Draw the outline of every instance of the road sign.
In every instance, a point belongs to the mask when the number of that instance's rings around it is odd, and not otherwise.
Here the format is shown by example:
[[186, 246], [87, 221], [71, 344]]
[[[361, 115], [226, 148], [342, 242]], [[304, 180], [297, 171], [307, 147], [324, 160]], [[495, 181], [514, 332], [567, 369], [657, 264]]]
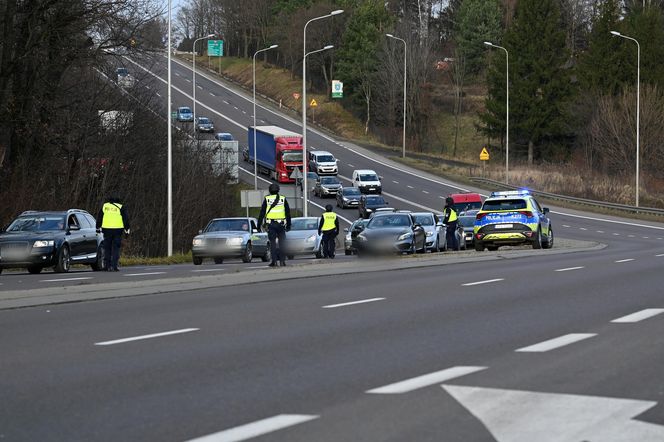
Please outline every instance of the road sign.
[[343, 98], [343, 84], [342, 82], [337, 80], [333, 80], [332, 83], [332, 98]]
[[296, 92], [292, 94], [292, 95], [295, 100], [299, 100], [300, 96], [300, 94]]
[[489, 154], [485, 146], [483, 148], [480, 154], [480, 160], [483, 161], [488, 161], [489, 159]]
[[290, 178], [295, 180], [303, 178], [303, 176], [299, 168], [295, 167], [297, 168], [294, 168], [292, 174], [291, 172]]
[[310, 107], [317, 107], [318, 105], [315, 99], [312, 99], [310, 103]]
[[223, 40], [208, 40], [208, 46], [207, 53], [208, 51], [208, 56], [223, 56]]

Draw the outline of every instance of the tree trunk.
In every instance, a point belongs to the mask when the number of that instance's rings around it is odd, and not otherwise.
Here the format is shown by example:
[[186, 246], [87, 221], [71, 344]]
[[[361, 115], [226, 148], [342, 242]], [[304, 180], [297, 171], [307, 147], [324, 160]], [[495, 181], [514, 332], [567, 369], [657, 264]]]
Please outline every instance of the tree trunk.
[[533, 162], [534, 150], [534, 144], [533, 140], [529, 140], [528, 145], [528, 165], [531, 166], [532, 166]]

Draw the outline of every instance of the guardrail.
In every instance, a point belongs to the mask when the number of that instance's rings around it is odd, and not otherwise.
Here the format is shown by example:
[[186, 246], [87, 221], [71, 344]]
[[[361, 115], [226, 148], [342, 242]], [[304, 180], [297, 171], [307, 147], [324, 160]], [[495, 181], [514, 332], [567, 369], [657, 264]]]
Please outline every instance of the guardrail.
[[[556, 200], [589, 206], [615, 210], [637, 214], [643, 214], [657, 216], [664, 216], [664, 209], [638, 207], [614, 203], [598, 201], [556, 194], [529, 189], [533, 195], [552, 200]], [[470, 180], [474, 182], [487, 184], [496, 187], [504, 189], [513, 190], [519, 189], [520, 187], [508, 185], [501, 182], [489, 179], [477, 177], [471, 177]]]

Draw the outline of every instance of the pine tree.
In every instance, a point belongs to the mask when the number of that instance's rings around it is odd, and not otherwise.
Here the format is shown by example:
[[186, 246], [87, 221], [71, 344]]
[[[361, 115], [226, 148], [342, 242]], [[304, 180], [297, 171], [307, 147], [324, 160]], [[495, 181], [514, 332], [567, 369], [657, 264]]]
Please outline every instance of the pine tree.
[[486, 48], [483, 44], [484, 41], [499, 41], [502, 34], [502, 28], [501, 24], [502, 12], [498, 0], [464, 0], [459, 9], [455, 29], [455, 38], [458, 48], [465, 58], [467, 71], [470, 75], [477, 74], [485, 68]]

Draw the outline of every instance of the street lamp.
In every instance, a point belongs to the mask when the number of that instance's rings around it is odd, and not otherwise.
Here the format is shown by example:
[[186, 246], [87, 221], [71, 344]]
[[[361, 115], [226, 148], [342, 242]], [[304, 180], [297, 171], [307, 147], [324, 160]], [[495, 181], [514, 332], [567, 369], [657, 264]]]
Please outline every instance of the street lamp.
[[506, 55], [506, 148], [505, 171], [505, 183], [509, 185], [509, 54], [506, 48], [499, 46], [485, 40], [484, 44], [488, 46], [504, 50]]
[[636, 128], [636, 193], [635, 197], [636, 203], [636, 207], [639, 207], [639, 175], [640, 143], [640, 72], [640, 45], [638, 41], [631, 37], [623, 35], [616, 31], [609, 31], [612, 35], [633, 41], [637, 44], [637, 102], [636, 117], [637, 121]]
[[196, 73], [195, 68], [196, 52], [195, 48], [198, 41], [211, 38], [215, 36], [215, 34], [209, 34], [209, 35], [196, 39], [193, 44], [192, 58], [193, 60], [193, 107], [194, 127], [196, 123]]
[[256, 142], [256, 56], [260, 53], [272, 49], [279, 47], [275, 44], [263, 49], [259, 50], [254, 53], [253, 60], [253, 139], [254, 143], [253, 147], [254, 161], [254, 184], [255, 190], [258, 190], [257, 169]]
[[172, 109], [171, 100], [171, 38], [171, 0], [168, 0], [168, 37], [167, 50], [168, 54], [167, 83], [167, 172], [167, 255], [172, 257], [173, 249], [173, 233], [172, 216], [173, 212], [172, 199], [172, 121], [171, 111]]
[[307, 119], [306, 110], [307, 106], [306, 99], [306, 59], [307, 55], [333, 48], [333, 46], [327, 46], [321, 49], [308, 53], [306, 51], [306, 35], [307, 27], [311, 22], [338, 15], [344, 12], [343, 10], [334, 10], [329, 14], [311, 19], [305, 23], [303, 35], [303, 65], [302, 106], [302, 111], [303, 151], [303, 216], [308, 216], [308, 200], [307, 177], [307, 166], [306, 153], [307, 149], [306, 145], [307, 131]]
[[406, 91], [407, 69], [407, 61], [406, 52], [407, 48], [406, 41], [393, 35], [388, 33], [386, 36], [393, 39], [398, 40], [404, 43], [404, 68], [403, 91], [403, 129], [402, 152], [402, 157], [405, 158], [406, 154]]

